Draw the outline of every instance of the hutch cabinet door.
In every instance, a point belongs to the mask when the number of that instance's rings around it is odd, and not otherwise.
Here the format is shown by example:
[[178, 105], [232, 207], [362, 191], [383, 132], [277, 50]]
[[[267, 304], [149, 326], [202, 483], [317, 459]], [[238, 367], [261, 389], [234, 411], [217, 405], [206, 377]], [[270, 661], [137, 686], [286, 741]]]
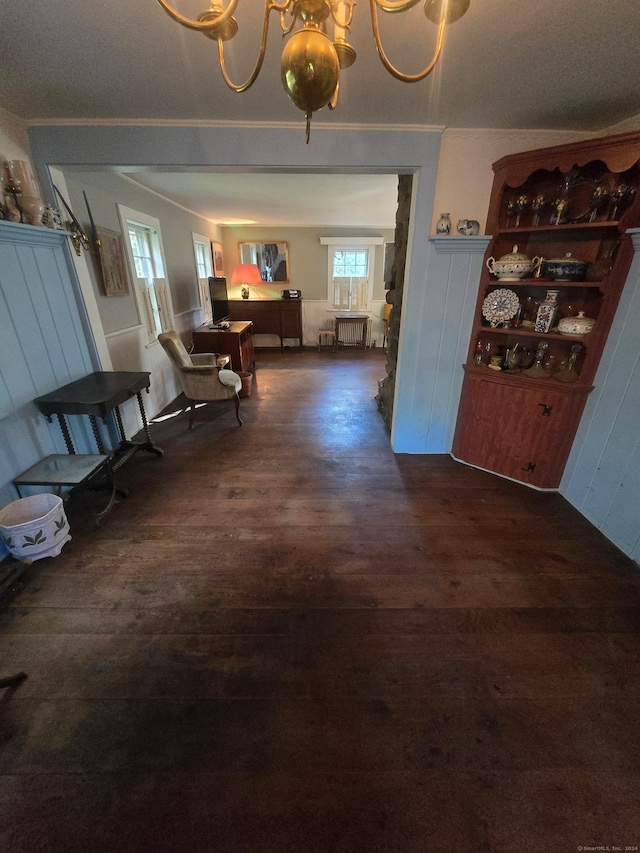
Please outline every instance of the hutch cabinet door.
[[281, 309], [282, 325], [282, 338], [301, 338], [303, 333], [302, 328], [302, 304], [301, 300], [283, 300]]
[[457, 459], [540, 488], [557, 488], [572, 443], [573, 435], [584, 406], [586, 394], [572, 394], [543, 387], [530, 389], [474, 376], [466, 376], [465, 389], [453, 450], [454, 455]]

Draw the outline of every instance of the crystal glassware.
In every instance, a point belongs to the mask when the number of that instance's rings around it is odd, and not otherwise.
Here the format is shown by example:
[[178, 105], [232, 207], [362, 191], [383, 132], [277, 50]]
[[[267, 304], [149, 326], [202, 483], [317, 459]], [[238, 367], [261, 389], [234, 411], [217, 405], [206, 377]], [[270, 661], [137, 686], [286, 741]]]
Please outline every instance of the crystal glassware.
[[542, 195], [538, 195], [532, 199], [531, 204], [531, 208], [534, 213], [532, 225], [536, 228], [539, 224], [540, 218], [540, 213], [546, 204], [546, 198]]
[[511, 219], [515, 212], [515, 203], [513, 199], [508, 201], [506, 209], [507, 215], [507, 220], [506, 227], [508, 228], [510, 227]]
[[629, 203], [633, 198], [635, 194], [635, 189], [628, 185], [621, 182], [614, 190], [611, 194], [611, 201], [613, 205], [610, 217], [611, 220], [616, 220], [620, 206]]
[[514, 208], [516, 215], [515, 223], [515, 227], [520, 227], [520, 219], [521, 215], [526, 208], [529, 202], [527, 195], [521, 195], [515, 200], [514, 204]]
[[589, 222], [595, 221], [598, 212], [604, 205], [609, 195], [607, 187], [603, 185], [597, 185], [594, 189], [589, 202], [589, 207], [591, 211], [589, 218]]

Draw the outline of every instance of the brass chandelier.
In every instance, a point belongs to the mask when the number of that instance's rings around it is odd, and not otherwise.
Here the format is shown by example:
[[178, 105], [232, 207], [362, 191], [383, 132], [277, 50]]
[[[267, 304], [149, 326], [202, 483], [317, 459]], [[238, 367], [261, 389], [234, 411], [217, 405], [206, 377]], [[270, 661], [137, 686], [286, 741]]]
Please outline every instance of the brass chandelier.
[[[237, 85], [229, 78], [225, 64], [224, 43], [231, 40], [238, 33], [238, 22], [233, 16], [240, 0], [229, 0], [227, 8], [212, 0], [209, 7], [194, 20], [179, 13], [165, 0], [156, 0], [173, 19], [187, 28], [202, 32], [206, 37], [217, 42], [220, 67], [225, 83], [236, 92], [243, 92], [249, 89], [258, 77], [265, 57], [271, 11], [278, 13], [283, 37], [293, 34], [286, 42], [281, 59], [281, 77], [285, 90], [295, 106], [304, 112], [306, 119], [306, 138], [308, 143], [312, 113], [326, 106], [333, 110], [337, 105], [341, 71], [355, 63], [356, 52], [346, 39], [351, 27], [355, 0], [284, 0], [280, 3], [270, 0], [265, 0], [260, 48], [254, 70], [245, 82]], [[434, 68], [441, 53], [446, 25], [465, 15], [471, 0], [425, 0], [424, 11], [426, 17], [438, 26], [435, 49], [432, 58], [423, 70], [415, 74], [404, 74], [390, 62], [381, 44], [378, 15], [379, 11], [390, 13], [403, 12], [417, 5], [421, 0], [369, 0], [371, 20], [375, 45], [384, 66], [391, 75], [404, 82], [416, 82], [425, 78]], [[331, 35], [327, 32], [329, 24], [332, 30]]]

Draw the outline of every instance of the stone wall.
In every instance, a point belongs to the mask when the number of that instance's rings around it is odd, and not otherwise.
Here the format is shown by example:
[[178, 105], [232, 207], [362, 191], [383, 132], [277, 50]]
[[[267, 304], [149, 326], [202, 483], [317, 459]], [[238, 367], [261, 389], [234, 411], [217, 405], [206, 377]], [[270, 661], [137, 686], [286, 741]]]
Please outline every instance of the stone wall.
[[391, 289], [387, 290], [386, 301], [393, 306], [390, 314], [387, 341], [386, 377], [380, 381], [376, 400], [379, 410], [388, 429], [391, 430], [400, 324], [408, 237], [409, 219], [411, 201], [412, 175], [400, 175], [398, 182], [398, 205], [396, 214], [395, 247]]

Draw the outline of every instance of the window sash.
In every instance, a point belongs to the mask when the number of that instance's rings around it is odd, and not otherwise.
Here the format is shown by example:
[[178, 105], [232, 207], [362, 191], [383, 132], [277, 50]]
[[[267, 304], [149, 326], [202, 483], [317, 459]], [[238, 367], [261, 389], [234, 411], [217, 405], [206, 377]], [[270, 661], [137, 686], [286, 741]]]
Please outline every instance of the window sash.
[[332, 306], [335, 310], [354, 311], [368, 310], [370, 283], [370, 251], [368, 247], [336, 247], [331, 250], [332, 290]]
[[369, 272], [369, 249], [334, 249], [333, 256], [333, 270], [334, 278], [345, 277], [349, 277], [368, 278]]
[[136, 297], [142, 322], [147, 330], [149, 343], [153, 343], [161, 332], [170, 330], [173, 325], [173, 316], [170, 296], [165, 278], [160, 234], [157, 226], [151, 223], [147, 224], [136, 219], [136, 212], [123, 208], [119, 208], [123, 229], [128, 237], [127, 243], [128, 255], [134, 278]]

